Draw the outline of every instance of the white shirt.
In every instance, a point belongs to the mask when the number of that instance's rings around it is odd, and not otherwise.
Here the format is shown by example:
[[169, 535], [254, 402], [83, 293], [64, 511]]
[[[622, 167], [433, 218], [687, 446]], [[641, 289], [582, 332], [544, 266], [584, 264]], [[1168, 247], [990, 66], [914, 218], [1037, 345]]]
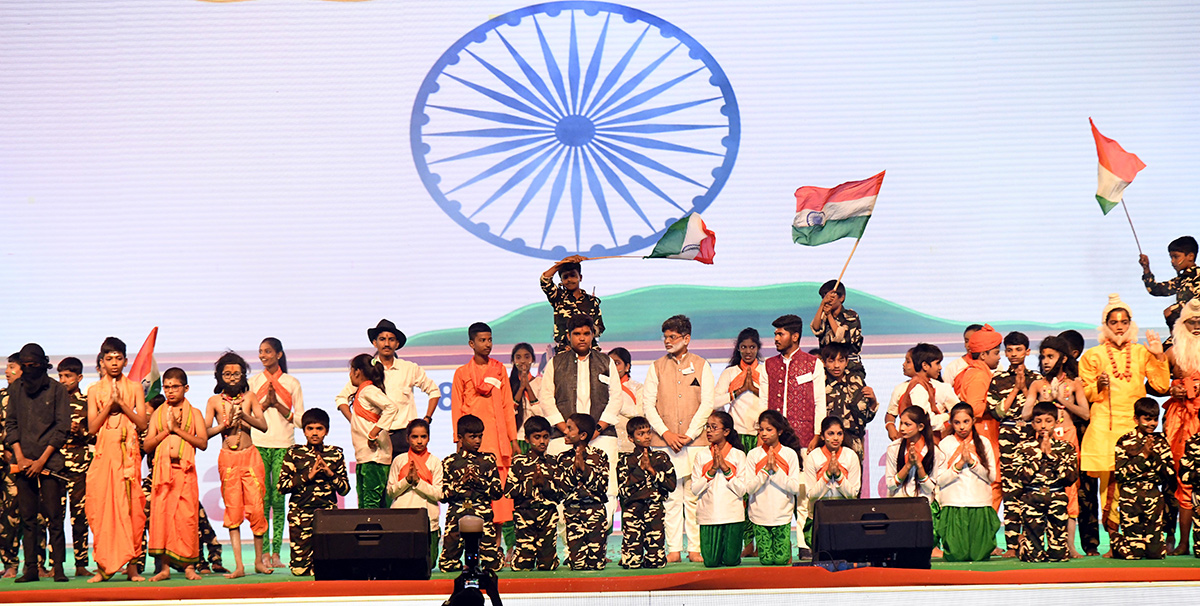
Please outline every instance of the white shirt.
[[990, 442], [982, 439], [983, 451], [978, 454], [987, 462], [986, 468], [980, 460], [972, 467], [964, 466], [960, 472], [950, 465], [950, 460], [959, 447], [960, 440], [953, 434], [942, 439], [938, 446], [941, 456], [936, 466], [934, 480], [938, 487], [938, 503], [944, 507], [991, 507], [993, 503], [992, 498], [992, 483], [996, 477], [997, 464]]
[[818, 476], [816, 471], [826, 463], [827, 459], [822, 448], [815, 448], [806, 452], [804, 467], [804, 476], [807, 493], [810, 502], [822, 499], [849, 499], [858, 498], [861, 490], [861, 467], [858, 457], [850, 448], [843, 446], [838, 457], [838, 461], [845, 471], [838, 480], [832, 481], [823, 473]]
[[958, 356], [945, 362], [942, 367], [942, 371], [941, 375], [944, 382], [948, 384], [953, 385], [955, 378], [969, 366], [969, 363], [964, 359], [964, 355], [958, 355]]
[[806, 492], [798, 456], [793, 449], [785, 447], [781, 449], [779, 454], [787, 464], [789, 470], [785, 473], [779, 468], [771, 475], [764, 469], [755, 473], [758, 463], [766, 457], [766, 451], [761, 447], [755, 447], [747, 456], [747, 465], [752, 478], [746, 489], [750, 499], [747, 510], [750, 521], [761, 526], [780, 526], [790, 524], [795, 506], [795, 500], [805, 498]]
[[[421, 390], [431, 398], [441, 394], [439, 386], [427, 376], [423, 369], [415, 363], [394, 357], [392, 368], [384, 368], [384, 379], [387, 396], [395, 402], [398, 411], [389, 427], [384, 428], [394, 431], [406, 428], [410, 421], [418, 417], [413, 395], [414, 388]], [[335, 404], [339, 406], [348, 402], [349, 396], [355, 393], [355, 389], [349, 381], [335, 399]]]
[[[960, 401], [950, 385], [936, 380], [929, 381], [934, 389], [934, 399], [942, 412], [935, 413], [931, 410], [928, 395], [924, 387], [920, 385], [915, 385], [910, 393], [912, 404], [921, 407], [930, 415], [931, 426], [935, 433], [947, 427], [950, 419], [949, 411]], [[900, 383], [893, 391], [886, 414], [898, 416], [898, 410], [899, 402], [907, 388], [908, 382]]]
[[[643, 408], [641, 403], [643, 395], [643, 384], [630, 379], [623, 383], [618, 395], [620, 402], [619, 415], [620, 419], [617, 425], [618, 441], [618, 452], [633, 452], [634, 445], [627, 431], [627, 424], [630, 419], [639, 416], [643, 416]], [[624, 391], [626, 387], [634, 393], [633, 397]]]
[[[703, 433], [705, 425], [714, 408], [714, 376], [709, 363], [706, 360], [699, 370], [700, 376], [700, 404], [687, 429], [686, 435], [690, 440], [695, 440]], [[646, 417], [654, 429], [660, 436], [666, 433], [669, 429], [659, 413], [657, 409], [658, 388], [659, 380], [654, 365], [651, 363], [643, 389], [643, 398], [642, 407]], [[680, 365], [688, 364], [690, 360], [699, 360], [700, 358], [688, 353], [679, 361]]]
[[[735, 365], [725, 369], [717, 380], [715, 388], [714, 399], [715, 407], [725, 409], [733, 418], [736, 431], [740, 434], [747, 435], [752, 435], [756, 433], [757, 421], [760, 414], [767, 409], [766, 400], [749, 391], [744, 392], [735, 400], [731, 399], [730, 384], [741, 372], [740, 366]], [[765, 365], [761, 360], [754, 371], [754, 383], [763, 394], [767, 384]]]
[[[566, 421], [557, 407], [554, 378], [554, 361], [552, 357], [541, 374], [542, 381], [540, 402], [542, 414], [553, 427]], [[601, 417], [597, 421], [616, 426], [620, 419], [619, 415], [621, 395], [621, 390], [615, 362], [609, 357], [608, 376], [600, 375], [600, 381], [608, 383], [608, 399]], [[575, 412], [591, 415], [590, 383], [591, 379], [589, 356], [578, 361], [577, 367]]]
[[[886, 482], [888, 497], [908, 497], [923, 496], [930, 502], [934, 500], [937, 487], [934, 476], [939, 465], [944, 465], [944, 459], [939, 449], [934, 448], [934, 464], [931, 472], [925, 477], [924, 481], [918, 481], [918, 465], [911, 466], [908, 475], [903, 478], [896, 478], [902, 464], [898, 468], [896, 459], [903, 443], [903, 439], [897, 439], [888, 446], [886, 453]], [[922, 451], [922, 458], [928, 450], [929, 444]]]
[[713, 460], [710, 448], [696, 448], [691, 465], [691, 490], [698, 498], [696, 520], [701, 525], [717, 525], [745, 521], [745, 508], [742, 498], [746, 493], [746, 487], [752, 480], [751, 468], [747, 463], [745, 454], [736, 448], [731, 448], [726, 460], [737, 469], [728, 479], [722, 472], [714, 468], [715, 474], [710, 480], [703, 472], [703, 466]]
[[[303, 398], [300, 382], [291, 375], [284, 373], [279, 378], [279, 383], [291, 394], [292, 402], [292, 411], [290, 419], [286, 418], [273, 406], [267, 406], [264, 398], [259, 398], [262, 404], [264, 415], [268, 428], [266, 433], [251, 427], [252, 444], [260, 448], [287, 448], [295, 444], [295, 422], [301, 419], [304, 411]], [[263, 371], [249, 378], [249, 389], [256, 394], [269, 381]]]
[[426, 462], [430, 472], [432, 483], [428, 483], [419, 477], [416, 485], [409, 484], [406, 475], [400, 475], [410, 459], [406, 451], [397, 456], [391, 463], [386, 489], [387, 496], [392, 499], [391, 508], [427, 509], [430, 520], [430, 531], [435, 532], [439, 529], [440, 501], [443, 497], [442, 481], [443, 469], [441, 460], [431, 453]]
[[[825, 382], [825, 372], [820, 358], [815, 361], [814, 369], [811, 375], [801, 375], [796, 378], [796, 388], [806, 387], [810, 381], [812, 385], [814, 402], [814, 435], [820, 435], [820, 427], [827, 413]], [[789, 390], [793, 388], [793, 381], [785, 379], [784, 383], [783, 406], [781, 412], [787, 419], [787, 399]], [[766, 381], [760, 389], [760, 398], [766, 408], [770, 401], [770, 382]], [[801, 350], [797, 350], [790, 356], [779, 356], [785, 365], [784, 376], [788, 377], [792, 358]], [[801, 442], [807, 446], [808, 441], [806, 436], [800, 436]]]
[[[380, 415], [379, 421], [373, 424], [355, 412], [354, 406], [350, 406], [351, 428], [351, 436], [357, 463], [372, 462], [386, 464], [391, 464], [391, 445], [387, 428], [393, 423], [398, 411], [395, 402], [375, 385], [369, 385], [360, 392], [358, 402], [366, 409]], [[375, 449], [370, 447], [369, 433], [377, 426], [381, 429], [377, 436]]]

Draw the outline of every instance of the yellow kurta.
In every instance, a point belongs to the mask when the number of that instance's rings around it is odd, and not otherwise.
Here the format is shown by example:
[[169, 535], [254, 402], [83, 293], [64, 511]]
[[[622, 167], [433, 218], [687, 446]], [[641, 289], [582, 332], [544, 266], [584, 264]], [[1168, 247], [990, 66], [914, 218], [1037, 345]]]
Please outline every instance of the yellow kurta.
[[[1165, 392], [1171, 383], [1167, 360], [1160, 360], [1143, 345], [1135, 343], [1118, 350], [1102, 344], [1087, 350], [1082, 356], [1079, 363], [1080, 377], [1084, 384], [1085, 394], [1091, 405], [1090, 422], [1081, 445], [1081, 470], [1088, 472], [1114, 471], [1115, 467], [1115, 446], [1119, 438], [1136, 427], [1133, 411], [1135, 401], [1147, 395], [1145, 384], [1147, 379], [1155, 390]], [[1096, 387], [1099, 374], [1107, 372], [1110, 380], [1109, 389], [1101, 393]], [[1132, 377], [1128, 379], [1117, 379], [1116, 372], [1124, 372], [1128, 356], [1132, 356], [1129, 366]], [[1109, 348], [1112, 352], [1112, 360], [1109, 359]]]

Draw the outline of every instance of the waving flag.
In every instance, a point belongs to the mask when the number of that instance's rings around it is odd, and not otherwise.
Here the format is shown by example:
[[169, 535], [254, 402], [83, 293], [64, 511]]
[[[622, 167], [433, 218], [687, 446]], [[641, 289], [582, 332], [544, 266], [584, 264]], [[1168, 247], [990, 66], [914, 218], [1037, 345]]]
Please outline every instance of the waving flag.
[[870, 218], [885, 175], [885, 171], [865, 180], [844, 183], [833, 188], [824, 188], [807, 186], [796, 189], [796, 213], [793, 223], [793, 239], [796, 243], [809, 246], [816, 246], [847, 237], [860, 238]]
[[162, 392], [162, 382], [154, 355], [158, 327], [154, 327], [147, 337], [137, 355], [128, 373], [129, 378], [141, 384], [147, 401]]
[[1095, 141], [1099, 160], [1098, 183], [1096, 198], [1105, 216], [1113, 208], [1122, 201], [1124, 189], [1133, 181], [1137, 173], [1147, 166], [1135, 155], [1125, 151], [1119, 143], [1102, 135], [1095, 126], [1090, 117], [1089, 122]]
[[668, 258], [694, 260], [707, 264], [712, 264], [715, 253], [715, 233], [708, 229], [699, 214], [690, 213], [671, 225], [649, 255], [643, 258]]

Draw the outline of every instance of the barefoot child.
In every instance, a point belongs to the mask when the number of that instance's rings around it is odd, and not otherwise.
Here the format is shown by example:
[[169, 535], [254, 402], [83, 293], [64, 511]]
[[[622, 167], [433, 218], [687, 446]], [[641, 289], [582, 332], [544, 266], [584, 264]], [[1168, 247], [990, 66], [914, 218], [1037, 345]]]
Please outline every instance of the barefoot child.
[[443, 572], [462, 571], [463, 546], [459, 532], [459, 521], [465, 516], [476, 516], [484, 520], [483, 537], [479, 545], [479, 565], [492, 571], [499, 570], [502, 565], [491, 503], [502, 496], [502, 486], [494, 454], [480, 452], [485, 425], [477, 416], [465, 414], [455, 421], [458, 451], [446, 457], [443, 462], [443, 499], [447, 503], [446, 528], [438, 568]]
[[269, 545], [265, 546], [265, 564], [273, 568], [284, 567], [280, 557], [286, 513], [285, 497], [277, 489], [282, 460], [289, 448], [295, 444], [295, 426], [293, 421], [303, 415], [304, 409], [302, 389], [299, 381], [287, 373], [287, 357], [279, 338], [269, 337], [261, 341], [258, 352], [259, 359], [265, 369], [249, 379], [250, 388], [261, 404], [267, 425], [267, 431], [251, 430], [252, 441], [262, 457], [267, 478], [264, 512], [270, 526]]
[[303, 412], [301, 423], [305, 438], [305, 444], [291, 446], [283, 459], [278, 487], [281, 493], [291, 494], [288, 516], [290, 547], [290, 569], [294, 576], [312, 576], [313, 526], [316, 511], [337, 509], [337, 496], [349, 494], [350, 487], [342, 448], [323, 443], [329, 428], [329, 415], [319, 407]]
[[766, 409], [757, 419], [759, 445], [747, 454], [747, 465], [754, 477], [746, 489], [749, 499], [747, 514], [752, 525], [760, 564], [768, 566], [789, 564], [791, 560], [790, 524], [796, 499], [807, 498], [801, 473], [799, 455], [801, 448], [799, 439], [779, 412]]
[[1033, 437], [1022, 442], [1017, 449], [1018, 476], [1024, 488], [1022, 496], [1022, 533], [1017, 556], [1024, 562], [1062, 561], [1068, 558], [1066, 543], [1067, 509], [1068, 501], [1065, 489], [1078, 480], [1078, 458], [1073, 448], [1065, 442], [1054, 440], [1052, 434], [1057, 422], [1057, 408], [1050, 402], [1040, 402], [1033, 406], [1031, 417], [1033, 428]]
[[97, 566], [97, 573], [88, 582], [106, 581], [124, 567], [130, 581], [145, 580], [137, 572], [135, 562], [140, 555], [146, 523], [144, 495], [140, 488], [141, 456], [138, 433], [147, 427], [143, 387], [122, 374], [127, 362], [125, 343], [114, 337], [107, 337], [102, 345], [100, 355], [101, 378], [88, 388], [89, 433], [96, 436], [96, 449], [87, 476], [87, 501], [85, 507], [89, 526], [95, 534], [93, 544], [93, 558]]
[[731, 416], [722, 410], [711, 413], [706, 424], [706, 435], [709, 447], [697, 452], [691, 466], [691, 490], [698, 497], [697, 518], [700, 525], [701, 553], [705, 567], [736, 566], [741, 563], [745, 517], [744, 497], [751, 479], [751, 473]]
[[951, 410], [951, 421], [954, 433], [939, 443], [940, 461], [934, 476], [938, 487], [938, 502], [941, 506], [937, 520], [938, 528], [936, 534], [942, 541], [945, 561], [984, 561], [989, 559], [996, 547], [995, 535], [1001, 524], [991, 502], [991, 485], [998, 470], [995, 455], [989, 443], [974, 430], [974, 409], [968, 404], [960, 403]]
[[254, 567], [256, 572], [269, 575], [273, 570], [263, 563], [263, 542], [267, 527], [264, 511], [265, 483], [266, 477], [262, 459], [251, 441], [250, 428], [266, 431], [267, 427], [259, 402], [250, 390], [246, 379], [248, 366], [240, 355], [230, 351], [222, 355], [213, 366], [216, 383], [213, 396], [208, 399], [205, 421], [209, 437], [218, 434], [222, 435], [218, 464], [220, 474], [222, 498], [225, 506], [224, 525], [229, 531], [235, 566], [234, 572], [226, 574], [226, 578], [239, 578], [245, 574], [242, 558], [240, 526], [243, 520], [249, 520], [255, 549]]
[[442, 489], [443, 471], [441, 460], [428, 451], [429, 425], [424, 419], [413, 419], [406, 428], [408, 451], [395, 457], [391, 464], [387, 489], [392, 509], [426, 509], [429, 518], [430, 532], [430, 561], [431, 569], [436, 563], [439, 550], [440, 529], [439, 524], [440, 502], [443, 497]]
[[618, 469], [620, 502], [622, 513], [622, 546], [620, 564], [622, 568], [660, 568], [666, 565], [665, 528], [665, 504], [667, 497], [676, 489], [677, 477], [669, 456], [665, 452], [651, 449], [653, 429], [646, 417], [636, 416], [628, 420], [627, 428], [634, 445], [634, 451], [621, 454]]
[[87, 570], [89, 530], [85, 512], [86, 490], [86, 473], [91, 460], [95, 439], [88, 432], [87, 396], [78, 389], [83, 370], [82, 361], [74, 357], [66, 357], [57, 364], [58, 379], [70, 395], [71, 420], [66, 442], [61, 451], [64, 457], [65, 494], [70, 502], [69, 512], [77, 577], [89, 577], [93, 574]]
[[999, 422], [998, 439], [998, 472], [1000, 477], [1005, 544], [1004, 557], [1015, 557], [1020, 533], [1020, 497], [1023, 488], [1018, 481], [1014, 461], [1016, 445], [1032, 435], [1032, 430], [1025, 417], [1028, 388], [1035, 381], [1041, 378], [1041, 373], [1026, 368], [1025, 361], [1029, 354], [1029, 340], [1025, 334], [1013, 331], [1004, 336], [1004, 353], [1009, 363], [1009, 368], [996, 371], [992, 378], [988, 393], [988, 403]]
[[1163, 559], [1168, 549], [1164, 541], [1164, 517], [1167, 498], [1175, 484], [1175, 471], [1169, 444], [1163, 434], [1154, 432], [1158, 425], [1159, 405], [1154, 399], [1147, 397], [1136, 401], [1134, 407], [1137, 424], [1135, 429], [1121, 437], [1116, 446], [1116, 474], [1118, 482], [1117, 504], [1119, 515], [1119, 531], [1112, 536], [1112, 554], [1114, 559]]
[[172, 367], [162, 374], [162, 389], [167, 401], [151, 415], [144, 451], [153, 454], [154, 479], [152, 486], [148, 552], [156, 558], [159, 571], [149, 580], [160, 581], [170, 579], [171, 564], [184, 566], [185, 578], [198, 581], [201, 577], [195, 570], [199, 557], [199, 493], [195, 459], [196, 450], [206, 450], [208, 443], [208, 436], [202, 413], [187, 401], [188, 382], [186, 373], [178, 367]]
[[567, 562], [572, 570], [603, 570], [606, 564], [604, 544], [607, 516], [605, 506], [607, 501], [609, 464], [607, 456], [602, 450], [587, 445], [597, 434], [596, 421], [588, 414], [576, 413], [567, 418], [565, 439], [572, 450], [559, 454], [558, 473], [562, 488], [562, 503], [566, 522]]
[[556, 570], [559, 564], [556, 547], [558, 520], [559, 483], [555, 472], [557, 461], [546, 454], [550, 439], [551, 426], [544, 417], [534, 415], [525, 419], [523, 431], [530, 448], [527, 453], [514, 455], [509, 479], [505, 489], [505, 496], [513, 500], [514, 508], [515, 546], [512, 561], [512, 570]]

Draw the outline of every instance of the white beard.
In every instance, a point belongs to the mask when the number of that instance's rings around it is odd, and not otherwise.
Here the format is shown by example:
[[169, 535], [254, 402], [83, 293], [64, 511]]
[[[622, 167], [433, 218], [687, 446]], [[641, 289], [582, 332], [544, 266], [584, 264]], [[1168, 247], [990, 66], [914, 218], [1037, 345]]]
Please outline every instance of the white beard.
[[1200, 373], [1200, 337], [1193, 335], [1182, 321], [1178, 321], [1172, 333], [1174, 344], [1170, 351], [1175, 364], [1185, 377], [1195, 374]]
[[1098, 327], [1099, 339], [1101, 343], [1109, 342], [1118, 347], [1122, 347], [1127, 343], [1136, 343], [1139, 330], [1135, 322], [1131, 321], [1129, 326], [1123, 335], [1117, 336], [1106, 324]]

